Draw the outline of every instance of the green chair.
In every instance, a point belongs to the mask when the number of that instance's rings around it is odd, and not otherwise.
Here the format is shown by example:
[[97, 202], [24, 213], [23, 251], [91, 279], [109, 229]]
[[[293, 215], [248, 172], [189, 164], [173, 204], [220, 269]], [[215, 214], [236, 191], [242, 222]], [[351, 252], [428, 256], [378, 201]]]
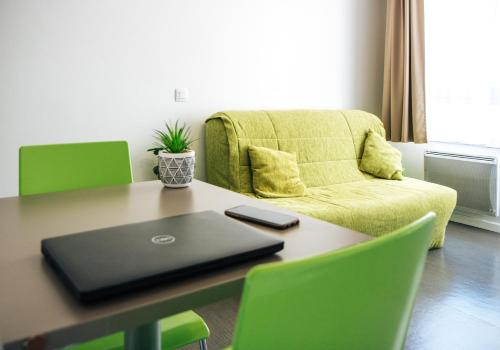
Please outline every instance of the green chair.
[[[80, 189], [132, 183], [132, 175], [127, 141], [112, 141], [110, 142], [99, 142], [47, 145], [31, 146], [22, 146], [19, 151], [19, 192], [20, 196]], [[187, 311], [161, 320], [162, 340], [162, 349], [171, 350], [198, 341], [201, 349], [206, 349], [206, 339], [209, 335], [209, 330], [203, 319], [193, 311]], [[71, 346], [66, 349], [79, 350], [114, 350], [123, 349], [124, 339], [123, 331], [81, 344]]]
[[127, 141], [113, 141], [111, 142], [99, 142], [64, 144], [28, 146], [22, 146], [19, 151], [19, 192], [22, 196], [27, 195], [108, 186], [132, 183], [132, 175]]
[[[164, 319], [161, 322], [161, 330], [162, 334], [161, 345], [162, 350], [173, 350], [179, 348], [197, 341], [199, 342], [200, 349], [207, 349], [206, 339], [209, 335], [209, 331], [207, 326], [201, 317], [192, 311], [186, 311]], [[65, 350], [122, 350], [124, 346], [124, 335], [122, 331], [111, 335], [95, 339], [82, 344], [66, 347]]]
[[254, 268], [247, 274], [234, 336], [233, 347], [228, 349], [240, 350], [267, 349], [279, 350], [308, 349], [390, 350], [403, 348], [407, 330], [417, 290], [422, 273], [435, 219], [435, 213], [430, 213], [415, 222], [390, 234], [341, 250], [293, 262], [265, 264]]

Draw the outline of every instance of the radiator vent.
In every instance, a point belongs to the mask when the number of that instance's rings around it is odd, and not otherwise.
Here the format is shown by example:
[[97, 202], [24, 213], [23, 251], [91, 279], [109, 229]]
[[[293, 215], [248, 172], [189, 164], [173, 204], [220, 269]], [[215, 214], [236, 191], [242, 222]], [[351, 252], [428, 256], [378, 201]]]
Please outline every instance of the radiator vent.
[[450, 187], [456, 190], [458, 195], [457, 200], [457, 208], [463, 211], [475, 212], [480, 214], [484, 214], [498, 216], [499, 211], [498, 202], [498, 162], [496, 157], [471, 155], [432, 151], [425, 151], [424, 160], [425, 180], [431, 182]]

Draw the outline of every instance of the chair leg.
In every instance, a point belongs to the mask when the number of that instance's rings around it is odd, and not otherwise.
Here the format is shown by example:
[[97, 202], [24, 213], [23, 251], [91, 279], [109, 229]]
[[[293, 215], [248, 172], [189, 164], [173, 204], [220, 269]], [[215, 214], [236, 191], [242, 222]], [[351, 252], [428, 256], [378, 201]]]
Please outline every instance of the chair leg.
[[208, 348], [206, 340], [207, 339], [203, 339], [199, 341], [199, 346], [200, 350], [207, 350]]

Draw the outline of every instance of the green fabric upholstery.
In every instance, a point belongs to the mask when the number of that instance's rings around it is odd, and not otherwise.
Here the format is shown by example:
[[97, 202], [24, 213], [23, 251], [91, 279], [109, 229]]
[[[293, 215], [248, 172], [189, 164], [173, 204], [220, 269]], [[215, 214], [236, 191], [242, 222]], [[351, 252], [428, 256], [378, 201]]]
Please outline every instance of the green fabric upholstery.
[[217, 113], [208, 118], [206, 124], [207, 182], [254, 197], [248, 149], [250, 145], [266, 147], [296, 154], [302, 180], [308, 188], [304, 197], [262, 199], [280, 206], [375, 236], [383, 235], [411, 222], [428, 211], [437, 212], [437, 224], [434, 229], [431, 247], [435, 248], [443, 246], [445, 229], [456, 203], [456, 193], [453, 189], [426, 182], [408, 178], [399, 181], [378, 179], [358, 169], [364, 150], [366, 135], [371, 130], [383, 137], [385, 133], [381, 120], [373, 114], [357, 110], [350, 111], [296, 110], [292, 111], [230, 111]]
[[253, 189], [258, 196], [268, 198], [278, 198], [304, 196], [305, 186], [300, 179], [298, 167], [295, 154], [271, 149], [263, 147], [249, 146], [248, 150], [251, 161], [252, 177]]
[[[19, 192], [21, 196], [78, 189], [125, 184], [132, 183], [132, 175], [127, 141], [112, 141], [108, 142], [80, 143], [33, 146], [22, 146], [19, 151], [19, 171], [20, 175]], [[207, 338], [209, 334], [208, 327], [202, 318], [193, 311], [187, 311], [161, 320], [162, 334], [162, 349], [173, 349]], [[114, 334], [95, 339], [84, 343], [70, 346], [65, 349], [78, 350], [112, 350], [123, 349], [124, 342], [122, 331]]]
[[436, 221], [431, 242], [431, 247], [441, 247], [444, 242], [444, 232], [456, 199], [455, 192], [443, 186], [405, 177], [402, 181], [387, 180], [375, 178], [367, 180], [307, 189], [307, 196], [292, 198], [265, 199], [265, 201], [282, 207], [340, 225], [376, 237], [395, 230], [414, 221], [432, 210], [438, 215]]
[[367, 134], [365, 142], [363, 155], [359, 167], [363, 171], [371, 174], [377, 177], [382, 178], [396, 180], [402, 180], [402, 171], [403, 171], [400, 151], [393, 147], [380, 135], [371, 130]]
[[435, 214], [429, 213], [417, 221], [379, 239], [369, 241], [340, 250], [292, 262], [266, 264], [255, 267], [247, 274], [235, 331], [232, 349], [237, 350], [269, 349], [278, 350], [320, 349], [379, 350], [403, 350], [406, 334], [426, 257]]
[[[373, 129], [385, 135], [381, 121], [376, 116], [360, 111], [233, 111], [217, 113], [208, 119], [206, 133], [208, 164], [208, 178], [209, 182], [243, 193], [253, 193], [248, 145], [266, 147], [296, 154], [302, 180], [308, 188], [365, 179], [358, 167], [358, 160], [362, 154], [364, 139], [361, 135], [363, 130]], [[358, 118], [363, 127], [354, 126], [353, 118]], [[213, 125], [212, 120], [219, 120], [223, 125], [223, 129], [218, 125]], [[221, 151], [226, 151], [227, 155], [220, 155]], [[217, 162], [213, 171], [212, 165]]]

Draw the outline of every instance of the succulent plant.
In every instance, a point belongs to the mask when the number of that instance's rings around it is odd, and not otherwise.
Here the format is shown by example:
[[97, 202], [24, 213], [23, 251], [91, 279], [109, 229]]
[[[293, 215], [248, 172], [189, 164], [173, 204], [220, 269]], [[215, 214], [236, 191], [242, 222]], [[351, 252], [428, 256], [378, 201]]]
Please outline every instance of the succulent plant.
[[165, 131], [155, 130], [155, 137], [157, 140], [154, 145], [154, 147], [147, 150], [153, 152], [156, 156], [160, 152], [164, 151], [170, 153], [181, 153], [187, 151], [192, 143], [197, 140], [192, 139], [190, 133], [190, 128], [184, 124], [180, 126], [177, 120], [174, 125], [167, 122], [165, 123], [166, 129]]

